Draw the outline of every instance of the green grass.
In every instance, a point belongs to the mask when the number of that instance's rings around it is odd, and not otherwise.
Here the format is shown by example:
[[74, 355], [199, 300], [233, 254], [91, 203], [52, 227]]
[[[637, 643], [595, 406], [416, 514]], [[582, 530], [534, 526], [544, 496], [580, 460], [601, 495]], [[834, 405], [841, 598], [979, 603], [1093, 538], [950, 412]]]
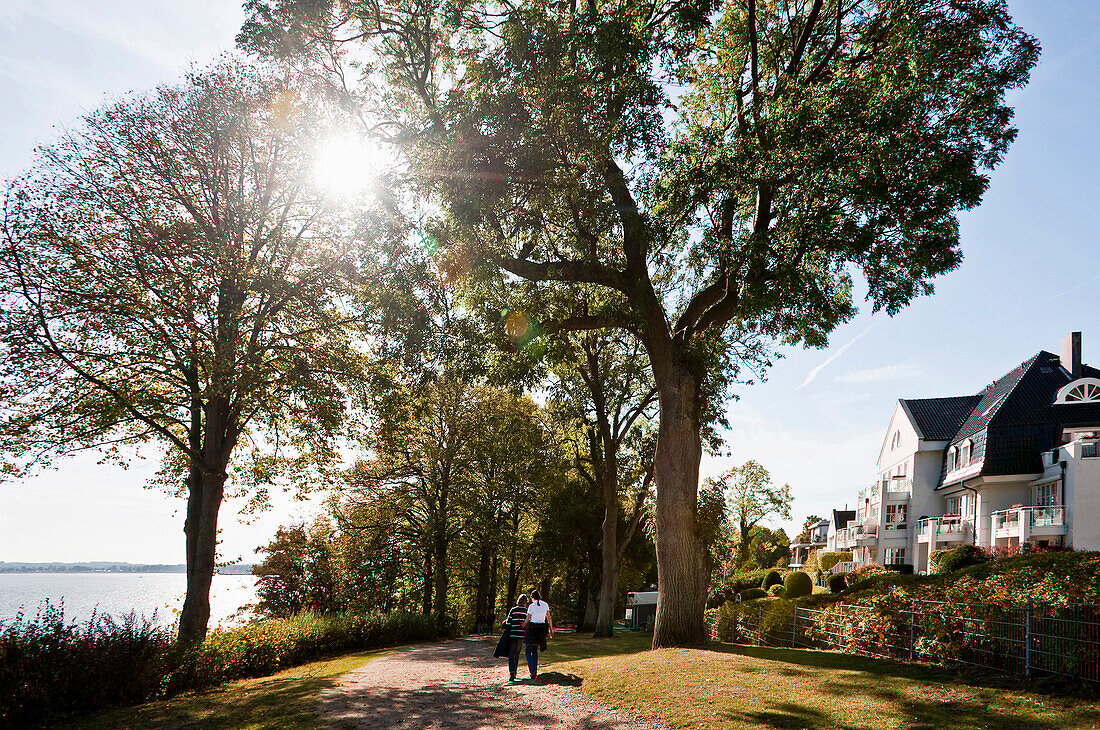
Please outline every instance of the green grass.
[[611, 642], [559, 635], [546, 656], [548, 671], [583, 677], [583, 690], [602, 702], [676, 726], [710, 730], [740, 728], [1029, 728], [1100, 728], [1100, 705], [1091, 700], [1025, 690], [1021, 681], [993, 676], [964, 676], [937, 667], [845, 655], [841, 653], [714, 644], [705, 649], [665, 649], [647, 652], [649, 636], [623, 636]]
[[252, 730], [267, 729], [312, 730], [322, 723], [316, 711], [319, 692], [334, 684], [337, 677], [353, 670], [390, 651], [383, 649], [348, 654], [297, 666], [267, 677], [235, 681], [206, 692], [181, 695], [172, 699], [120, 710], [109, 711], [54, 726], [82, 730], [97, 730], [101, 728], [200, 728], [207, 730], [247, 729]]

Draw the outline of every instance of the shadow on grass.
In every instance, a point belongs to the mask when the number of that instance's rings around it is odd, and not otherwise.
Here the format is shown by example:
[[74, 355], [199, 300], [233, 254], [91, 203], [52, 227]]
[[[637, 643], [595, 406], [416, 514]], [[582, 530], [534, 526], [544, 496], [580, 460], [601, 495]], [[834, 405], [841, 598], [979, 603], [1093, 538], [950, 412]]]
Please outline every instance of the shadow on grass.
[[577, 675], [552, 671], [538, 674], [537, 678], [524, 680], [524, 684], [540, 686], [547, 685], [578, 687], [582, 685], [582, 679]]
[[651, 650], [652, 635], [644, 632], [630, 633], [618, 633], [612, 638], [593, 638], [590, 633], [558, 635], [548, 642], [548, 651], [540, 653], [540, 662], [565, 662], [596, 657], [632, 654]]

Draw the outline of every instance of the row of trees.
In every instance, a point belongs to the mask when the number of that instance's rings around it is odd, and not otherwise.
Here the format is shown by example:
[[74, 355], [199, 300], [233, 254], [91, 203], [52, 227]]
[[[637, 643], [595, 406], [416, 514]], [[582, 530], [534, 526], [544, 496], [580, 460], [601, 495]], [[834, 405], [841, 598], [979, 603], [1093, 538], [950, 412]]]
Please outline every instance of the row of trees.
[[[460, 413], [481, 387], [541, 387], [576, 423], [571, 462], [603, 506], [601, 572], [608, 587], [651, 489], [660, 595], [654, 645], [690, 644], [703, 640], [703, 609], [719, 500], [698, 485], [701, 450], [718, 444], [729, 389], [763, 374], [776, 342], [817, 346], [854, 313], [852, 276], [863, 274], [872, 306], [894, 313], [960, 262], [957, 213], [976, 205], [1015, 133], [1004, 94], [1024, 83], [1038, 55], [1038, 43], [1013, 24], [1003, 0], [730, 0], [621, 0], [581, 4], [539, 0], [503, 3], [360, 0], [249, 0], [239, 45], [254, 56], [191, 76], [183, 84], [109, 105], [39, 156], [39, 166], [12, 185], [5, 200], [0, 323], [3, 469], [12, 475], [71, 450], [157, 443], [166, 449], [162, 481], [187, 494], [188, 589], [179, 634], [190, 641], [205, 634], [219, 510], [227, 490], [278, 483], [331, 484], [341, 455], [367, 446], [356, 474], [364, 496], [345, 505], [350, 525], [357, 509], [390, 510], [413, 526], [403, 547], [423, 562], [422, 598], [437, 606], [449, 590], [450, 545], [468, 517], [455, 503], [450, 459], [473, 465], [460, 488], [486, 490], [486, 526], [509, 517], [508, 468], [449, 441], [463, 430], [427, 429], [417, 414], [449, 402]], [[365, 199], [333, 200], [309, 174], [319, 137], [337, 122], [395, 148], [400, 162]], [[425, 439], [419, 454], [402, 454], [403, 438]]]

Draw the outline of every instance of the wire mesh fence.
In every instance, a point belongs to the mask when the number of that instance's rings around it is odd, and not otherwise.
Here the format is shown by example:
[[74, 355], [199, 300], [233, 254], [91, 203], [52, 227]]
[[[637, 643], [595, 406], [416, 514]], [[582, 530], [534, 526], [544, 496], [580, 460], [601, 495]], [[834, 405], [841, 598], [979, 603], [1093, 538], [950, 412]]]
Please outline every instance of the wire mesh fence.
[[879, 657], [971, 665], [1021, 675], [1044, 673], [1063, 675], [1100, 683], [1100, 606], [1029, 603], [1015, 608], [991, 604], [971, 604], [913, 601], [902, 604], [876, 607], [839, 603], [818, 608], [796, 607], [789, 614], [778, 615], [764, 606], [740, 606], [719, 631], [717, 623], [711, 623], [712, 638], [766, 646], [839, 650]]

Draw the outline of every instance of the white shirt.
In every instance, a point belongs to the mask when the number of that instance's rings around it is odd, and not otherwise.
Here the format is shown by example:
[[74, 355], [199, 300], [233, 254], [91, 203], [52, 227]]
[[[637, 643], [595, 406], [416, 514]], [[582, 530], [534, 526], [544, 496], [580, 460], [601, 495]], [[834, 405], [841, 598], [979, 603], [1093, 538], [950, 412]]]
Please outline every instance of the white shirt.
[[548, 613], [550, 609], [549, 604], [540, 600], [533, 603], [528, 607], [527, 614], [531, 623], [546, 623]]

